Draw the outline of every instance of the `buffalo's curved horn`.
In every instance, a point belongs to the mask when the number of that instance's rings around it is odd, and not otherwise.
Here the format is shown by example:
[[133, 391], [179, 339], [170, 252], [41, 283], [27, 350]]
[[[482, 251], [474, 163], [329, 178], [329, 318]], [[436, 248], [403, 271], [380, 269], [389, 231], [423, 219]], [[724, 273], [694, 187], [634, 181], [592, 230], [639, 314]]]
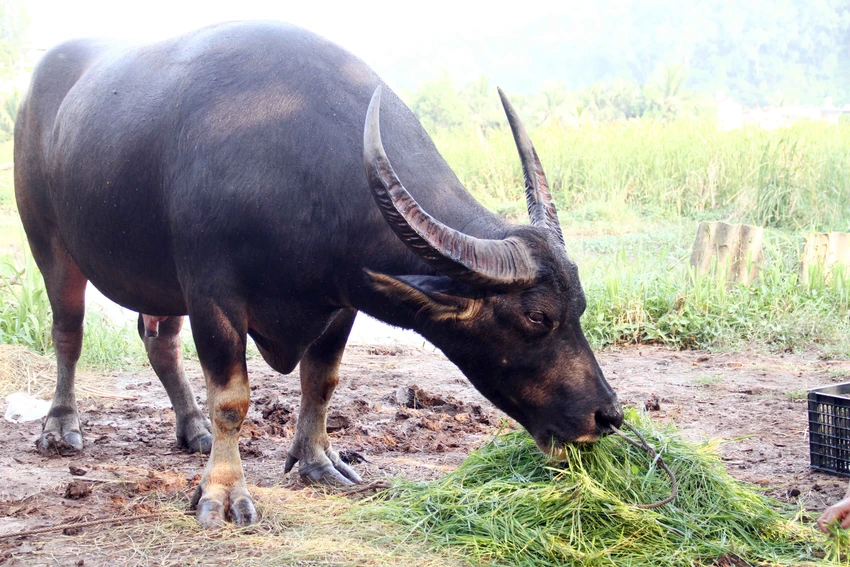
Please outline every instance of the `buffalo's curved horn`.
[[544, 171], [528, 134], [522, 122], [504, 92], [499, 87], [498, 92], [509, 122], [521, 160], [524, 175], [528, 210], [532, 225], [546, 227], [554, 231], [563, 244], [564, 239]]
[[425, 212], [404, 187], [396, 175], [384, 150], [380, 134], [379, 113], [381, 90], [380, 85], [373, 95], [368, 109], [364, 132], [364, 158], [367, 176], [375, 199], [388, 224], [401, 240], [416, 254], [442, 273], [459, 281], [478, 286], [522, 287], [533, 283], [537, 276], [537, 268], [528, 248], [522, 241], [511, 237], [501, 240], [481, 239], [467, 235], [443, 224]]

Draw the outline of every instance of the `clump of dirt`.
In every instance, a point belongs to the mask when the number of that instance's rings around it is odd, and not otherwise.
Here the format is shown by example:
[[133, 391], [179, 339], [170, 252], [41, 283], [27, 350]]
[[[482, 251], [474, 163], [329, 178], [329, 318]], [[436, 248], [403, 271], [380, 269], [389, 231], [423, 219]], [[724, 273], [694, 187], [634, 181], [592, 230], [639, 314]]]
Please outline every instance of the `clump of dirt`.
[[71, 475], [76, 476], [85, 476], [88, 472], [87, 468], [71, 463], [69, 466], [69, 471]]
[[451, 396], [445, 396], [441, 394], [428, 392], [415, 385], [398, 388], [395, 393], [395, 401], [402, 407], [414, 409], [419, 409], [430, 408], [437, 412], [454, 414], [459, 412], [463, 404]]
[[286, 432], [286, 427], [294, 418], [293, 410], [288, 406], [284, 404], [275, 402], [262, 408], [262, 419], [263, 417], [262, 427], [267, 434], [277, 436], [284, 436]]
[[353, 420], [346, 413], [339, 411], [331, 411], [327, 417], [327, 432], [331, 433], [350, 428]]
[[371, 355], [384, 356], [399, 356], [408, 354], [408, 349], [398, 345], [375, 345], [373, 346], [366, 347], [365, 352]]
[[661, 411], [661, 401], [658, 396], [658, 395], [653, 393], [644, 403], [644, 407], [646, 411]]
[[465, 436], [487, 433], [495, 422], [490, 412], [483, 411], [481, 405], [465, 403], [450, 395], [429, 392], [416, 385], [398, 388], [391, 398], [398, 403], [393, 419], [395, 423], [373, 438], [382, 448], [407, 452], [430, 452], [443, 453], [452, 449], [460, 449], [463, 443], [458, 440]]
[[162, 471], [148, 470], [147, 475], [127, 483], [127, 490], [133, 495], [142, 495], [154, 492], [161, 493], [173, 493], [179, 491], [187, 485], [187, 481], [186, 476], [178, 471]]
[[340, 459], [345, 463], [351, 465], [355, 465], [361, 463], [366, 463], [371, 462], [359, 453], [355, 451], [343, 450], [339, 452]]
[[91, 484], [80, 480], [72, 480], [66, 487], [64, 494], [64, 498], [72, 500], [77, 500], [85, 498], [91, 494], [92, 490]]

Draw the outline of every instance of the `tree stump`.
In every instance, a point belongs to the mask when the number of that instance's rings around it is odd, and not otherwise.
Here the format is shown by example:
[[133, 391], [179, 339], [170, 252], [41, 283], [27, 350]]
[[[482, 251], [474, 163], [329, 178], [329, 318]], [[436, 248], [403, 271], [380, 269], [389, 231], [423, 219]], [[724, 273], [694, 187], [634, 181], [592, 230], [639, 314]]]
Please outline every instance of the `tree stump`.
[[836, 265], [850, 266], [850, 233], [840, 232], [831, 232], [829, 233], [813, 233], [806, 237], [806, 241], [801, 258], [799, 280], [802, 285], [809, 285], [814, 277], [828, 278]]
[[750, 283], [756, 278], [760, 264], [763, 259], [762, 243], [763, 239], [763, 228], [741, 224], [731, 224], [715, 221], [700, 223], [694, 243], [690, 263], [700, 275], [712, 274], [716, 277], [721, 277], [730, 282]]

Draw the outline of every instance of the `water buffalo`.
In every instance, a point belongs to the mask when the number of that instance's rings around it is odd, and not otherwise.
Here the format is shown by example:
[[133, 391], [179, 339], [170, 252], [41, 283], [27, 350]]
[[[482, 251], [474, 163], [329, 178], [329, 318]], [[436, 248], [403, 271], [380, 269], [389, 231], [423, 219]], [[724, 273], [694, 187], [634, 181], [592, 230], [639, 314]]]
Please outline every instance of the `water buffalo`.
[[[349, 483], [361, 480], [331, 446], [324, 423], [343, 349], [358, 310], [393, 325], [417, 330], [456, 364], [484, 396], [522, 424], [546, 452], [573, 441], [591, 441], [622, 420], [622, 411], [583, 335], [579, 320], [586, 305], [576, 266], [569, 258], [544, 173], [526, 131], [506, 97], [500, 93], [522, 161], [531, 225], [511, 225], [484, 208], [465, 190], [412, 113], [368, 66], [336, 45], [297, 27], [268, 22], [219, 24], [168, 41], [132, 47], [86, 40], [68, 42], [51, 50], [37, 68], [19, 114], [15, 132], [16, 194], [20, 214], [53, 308], [53, 336], [58, 365], [57, 390], [38, 445], [44, 451], [82, 449], [82, 437], [72, 384], [82, 341], [85, 285], [90, 281], [114, 302], [141, 313], [138, 327], [153, 366], [176, 408], [178, 441], [188, 448], [212, 449], [194, 502], [201, 525], [214, 527], [227, 519], [244, 526], [258, 517], [246, 487], [238, 447], [239, 432], [250, 402], [245, 352], [249, 335], [270, 366], [286, 375], [300, 362], [302, 397], [297, 428], [285, 470], [298, 463], [300, 475], [311, 481]], [[191, 317], [193, 336], [206, 382], [210, 423], [202, 415], [183, 373], [178, 335], [184, 314]]]

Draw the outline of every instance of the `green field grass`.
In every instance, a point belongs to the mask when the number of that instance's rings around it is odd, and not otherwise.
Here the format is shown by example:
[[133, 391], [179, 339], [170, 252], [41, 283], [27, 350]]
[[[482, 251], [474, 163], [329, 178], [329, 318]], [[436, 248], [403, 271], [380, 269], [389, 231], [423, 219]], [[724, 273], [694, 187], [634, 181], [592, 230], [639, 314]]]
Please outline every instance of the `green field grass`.
[[[557, 205], [566, 219], [616, 221], [622, 218], [716, 218], [794, 230], [846, 230], [850, 224], [850, 124], [798, 123], [787, 129], [769, 131], [753, 126], [733, 131], [720, 131], [712, 120], [687, 120], [665, 121], [645, 119], [585, 124], [579, 127], [540, 128], [530, 133], [543, 164]], [[521, 217], [524, 208], [519, 160], [508, 128], [490, 130], [485, 136], [477, 131], [437, 131], [432, 134], [440, 151], [474, 195], [495, 210]]]
[[733, 283], [695, 274], [689, 264], [690, 251], [697, 227], [697, 221], [680, 220], [675, 222], [646, 222], [647, 231], [614, 235], [600, 235], [569, 239], [568, 248], [578, 264], [588, 303], [582, 323], [591, 344], [597, 347], [627, 343], [658, 343], [680, 348], [737, 349], [758, 346], [773, 351], [794, 351], [816, 345], [828, 356], [845, 357], [850, 353], [850, 290], [840, 269], [831, 278], [815, 278], [806, 286], [798, 285], [798, 258], [803, 242], [802, 235], [772, 230], [766, 232], [764, 249], [765, 257], [758, 279], [749, 285]]
[[[549, 181], [567, 240], [567, 249], [578, 264], [589, 305], [582, 324], [594, 347], [625, 343], [661, 343], [680, 348], [736, 348], [761, 344], [772, 350], [792, 350], [818, 344], [828, 356], [850, 355], [850, 299], [844, 277], [821, 279], [806, 287], [797, 285], [798, 259], [807, 231], [850, 230], [850, 125], [801, 122], [788, 129], [769, 131], [754, 127], [725, 132], [708, 120], [657, 121], [644, 119], [559, 128], [539, 128], [531, 133]], [[436, 144], [468, 189], [492, 209], [519, 222], [527, 222], [520, 164], [507, 128], [482, 134], [476, 131], [434, 131]], [[699, 220], [742, 222], [767, 227], [764, 269], [753, 285], [728, 284], [692, 273], [688, 261]]]

